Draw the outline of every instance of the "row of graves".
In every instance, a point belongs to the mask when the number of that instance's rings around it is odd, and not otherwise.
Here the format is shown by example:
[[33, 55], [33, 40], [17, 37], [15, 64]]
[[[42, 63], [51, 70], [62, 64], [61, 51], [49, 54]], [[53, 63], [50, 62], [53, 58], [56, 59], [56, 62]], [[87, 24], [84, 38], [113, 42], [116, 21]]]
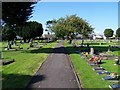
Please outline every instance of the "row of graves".
[[[13, 42], [9, 42], [7, 43], [11, 45], [10, 46], [12, 45], [12, 47], [10, 47], [9, 46], [9, 45], [7, 47], [3, 47], [4, 49], [4, 51], [14, 51], [27, 50], [32, 50], [39, 49], [48, 44], [47, 43], [47, 42], [42, 43], [30, 41], [28, 44], [28, 47], [27, 48], [23, 48], [22, 45], [24, 44], [26, 44], [20, 41], [19, 43]], [[15, 59], [7, 60], [5, 59], [4, 61], [4, 57], [2, 60], [0, 60], [1, 65], [7, 65], [12, 63], [16, 61]]]
[[47, 42], [42, 43], [39, 41], [35, 41], [32, 39], [28, 42], [22, 42], [20, 39], [20, 42], [13, 41], [9, 42], [8, 43], [7, 47], [4, 47], [4, 50], [9, 51], [7, 50], [12, 51], [16, 51], [24, 49], [25, 48], [21, 47], [23, 44], [28, 43], [28, 45], [27, 49], [32, 49], [30, 48], [34, 49], [32, 48], [38, 48], [36, 49], [41, 48], [46, 45], [47, 45]]
[[[106, 53], [100, 53], [96, 55], [95, 52], [94, 48], [90, 48], [90, 52], [82, 52], [79, 50], [74, 51], [82, 56], [81, 57], [85, 59], [87, 64], [91, 66], [93, 70], [93, 71], [98, 72], [96, 73], [100, 75], [104, 74], [107, 76], [105, 76], [101, 79], [106, 80], [110, 82], [115, 82], [115, 84], [109, 85], [109, 88], [116, 89], [120, 88], [120, 81], [119, 83], [120, 75], [119, 77], [118, 73], [112, 72], [107, 71], [106, 69], [101, 66], [102, 62], [102, 60], [114, 60], [114, 64], [112, 65], [118, 65], [116, 66], [120, 67], [119, 59], [120, 57], [112, 55], [113, 54], [109, 54], [105, 52]], [[88, 55], [92, 56], [91, 57], [91, 58], [88, 59]], [[108, 51], [107, 52], [111, 51], [110, 50], [108, 46]]]

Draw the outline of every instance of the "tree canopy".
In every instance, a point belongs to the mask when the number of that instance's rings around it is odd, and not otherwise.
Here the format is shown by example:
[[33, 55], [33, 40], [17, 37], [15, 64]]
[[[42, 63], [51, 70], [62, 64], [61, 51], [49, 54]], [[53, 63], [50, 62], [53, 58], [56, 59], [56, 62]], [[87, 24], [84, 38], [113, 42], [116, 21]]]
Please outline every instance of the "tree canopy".
[[29, 39], [33, 38], [34, 39], [36, 37], [40, 37], [43, 33], [43, 29], [42, 24], [35, 21], [29, 21], [28, 23], [27, 21], [23, 27], [18, 27], [16, 31], [17, 31], [17, 34], [25, 39]]
[[19, 25], [23, 24], [22, 25], [31, 17], [34, 6], [34, 4], [37, 2], [3, 2], [2, 5], [2, 20], [6, 23], [11, 27], [15, 27], [15, 26]]
[[75, 15], [69, 15], [71, 16], [62, 17], [57, 20], [53, 20], [53, 21], [49, 23], [52, 23], [51, 28], [51, 29], [55, 34], [57, 37], [61, 37], [62, 38], [67, 37], [67, 39], [71, 40], [75, 38], [76, 35], [80, 34], [84, 36], [85, 37], [86, 37], [93, 32], [93, 29], [86, 20], [84, 20], [81, 18]]
[[106, 38], [109, 38], [113, 36], [114, 31], [111, 29], [105, 29], [104, 32], [104, 36], [105, 34]]
[[9, 27], [7, 24], [3, 26], [2, 29], [2, 40], [8, 40], [9, 41], [14, 40], [15, 37], [16, 39], [16, 33], [10, 28]]
[[116, 35], [119, 39], [120, 37], [120, 29], [119, 27], [116, 31]]

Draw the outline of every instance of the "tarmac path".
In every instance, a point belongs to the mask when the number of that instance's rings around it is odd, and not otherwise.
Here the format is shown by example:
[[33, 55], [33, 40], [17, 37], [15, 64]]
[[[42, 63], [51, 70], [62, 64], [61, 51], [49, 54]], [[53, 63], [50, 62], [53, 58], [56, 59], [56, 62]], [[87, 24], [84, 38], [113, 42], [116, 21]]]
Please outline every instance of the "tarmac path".
[[78, 80], [71, 65], [71, 63], [69, 59], [67, 53], [66, 55], [66, 51], [63, 45], [63, 41], [62, 41], [53, 49], [53, 53], [51, 53], [41, 67], [36, 73], [31, 80], [27, 87], [30, 90], [30, 88], [74, 88], [74, 90], [80, 90], [80, 88]]

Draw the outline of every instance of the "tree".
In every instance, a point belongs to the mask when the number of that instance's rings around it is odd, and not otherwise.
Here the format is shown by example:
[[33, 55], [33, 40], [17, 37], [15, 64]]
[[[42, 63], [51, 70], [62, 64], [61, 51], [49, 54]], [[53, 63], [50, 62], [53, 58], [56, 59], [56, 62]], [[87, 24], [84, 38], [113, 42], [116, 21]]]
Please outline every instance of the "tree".
[[33, 39], [36, 37], [40, 37], [43, 33], [43, 29], [42, 24], [35, 21], [29, 21], [28, 23], [27, 21], [23, 27], [18, 27], [17, 30], [16, 30], [18, 35], [22, 37], [23, 37], [24, 41], [26, 42], [27, 39], [30, 39], [28, 40]]
[[8, 40], [9, 41], [14, 40], [15, 37], [16, 39], [16, 33], [12, 30], [11, 30], [7, 24], [6, 25], [2, 27], [2, 40]]
[[81, 34], [85, 37], [92, 33], [93, 29], [86, 21], [79, 17], [75, 15], [70, 15], [72, 16], [66, 16], [64, 19], [63, 17], [57, 20], [54, 21], [57, 21], [53, 23], [51, 29], [52, 27], [52, 31], [57, 35], [55, 36], [64, 38], [66, 36], [69, 41], [70, 39], [70, 44], [72, 41], [76, 36], [76, 35]]
[[50, 20], [46, 22], [46, 25], [48, 29], [46, 29], [47, 31], [52, 33], [52, 27], [51, 29], [52, 24], [56, 22], [55, 20]]
[[116, 31], [116, 35], [118, 38], [119, 40], [120, 36], [120, 29], [119, 27]]
[[[29, 21], [30, 16], [31, 17], [34, 6], [33, 5], [37, 2], [3, 2], [2, 5], [2, 18], [3, 22], [7, 24], [9, 26], [9, 30], [11, 30], [7, 32], [15, 32], [14, 29], [15, 31], [16, 27], [24, 25], [24, 24], [28, 19]], [[9, 43], [11, 43], [11, 40], [10, 42], [9, 40], [8, 46], [10, 47], [10, 44]]]
[[105, 29], [104, 32], [104, 34], [106, 37], [108, 39], [113, 36], [114, 31], [111, 29]]
[[27, 20], [29, 20], [30, 17], [31, 19], [32, 12], [34, 7], [33, 4], [37, 3], [35, 2], [3, 2], [2, 5], [2, 20], [10, 26], [8, 27], [14, 27], [19, 25], [23, 25]]
[[2, 28], [2, 40], [8, 41], [8, 49], [9, 49], [13, 48], [10, 46], [12, 45], [10, 41], [14, 40], [16, 37], [16, 33], [10, 28], [9, 27], [6, 23]]
[[64, 38], [67, 34], [67, 29], [66, 31], [65, 25], [66, 23], [64, 22], [66, 22], [64, 18], [61, 18], [57, 20], [54, 20], [54, 22], [52, 22], [52, 29], [51, 30], [55, 33], [56, 37], [64, 39]]

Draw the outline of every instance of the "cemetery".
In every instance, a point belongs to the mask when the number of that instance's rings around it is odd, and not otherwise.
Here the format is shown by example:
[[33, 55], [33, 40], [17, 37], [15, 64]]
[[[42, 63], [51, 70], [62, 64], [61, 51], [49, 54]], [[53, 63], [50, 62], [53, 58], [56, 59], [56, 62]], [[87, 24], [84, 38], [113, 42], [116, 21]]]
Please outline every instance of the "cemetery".
[[[32, 74], [33, 76], [39, 66], [41, 65], [49, 54], [50, 51], [51, 53], [52, 51], [52, 47], [53, 49], [56, 46], [57, 42], [52, 42], [44, 45], [44, 43], [38, 43], [39, 46], [43, 45], [42, 48], [38, 47], [37, 48], [35, 47], [36, 48], [30, 47], [32, 48], [28, 49], [29, 45], [29, 43], [22, 43], [21, 45], [19, 41], [17, 41], [17, 44], [20, 44], [20, 48], [21, 47], [24, 49], [15, 50], [11, 49], [9, 50], [5, 50], [5, 49], [7, 46], [7, 42], [2, 42], [2, 65], [3, 63], [2, 70], [3, 68], [2, 76], [3, 74], [2, 78], [3, 82], [2, 80], [3, 88], [8, 88], [6, 87], [11, 88], [16, 87], [16, 88], [20, 85], [22, 86], [20, 87], [25, 87], [26, 84], [24, 83], [28, 83], [30, 78], [32, 78]], [[48, 49], [50, 50], [45, 52], [48, 52], [48, 53], [44, 53], [46, 48], [51, 48], [51, 49]], [[31, 53], [33, 50], [37, 52], [44, 52], [42, 53]], [[13, 45], [12, 48], [17, 48], [17, 46], [15, 45]], [[25, 76], [20, 76], [18, 75], [22, 74]], [[13, 79], [14, 77], [14, 81]]]
[[[116, 30], [111, 26], [110, 28], [106, 27], [107, 25], [103, 28], [101, 23], [99, 24], [102, 29], [97, 29], [96, 30], [97, 26], [92, 26], [95, 24], [89, 23], [90, 21], [85, 19], [81, 16], [76, 14], [68, 15], [61, 15], [64, 11], [62, 10], [57, 10], [61, 13], [54, 14], [52, 9], [56, 8], [53, 3], [48, 3], [48, 6], [52, 4], [54, 8], [52, 8], [50, 13], [50, 7], [45, 7], [41, 9], [45, 8], [49, 10], [42, 10], [47, 12], [43, 12], [43, 17], [38, 15], [42, 15], [39, 6], [43, 7], [45, 3], [39, 3], [37, 1], [33, 2], [12, 2], [14, 3], [6, 2], [2, 2], [2, 25], [0, 33], [0, 37], [3, 39], [0, 42], [0, 51], [1, 49], [0, 56], [0, 85], [4, 89], [29, 89], [27, 90], [42, 88], [46, 89], [47, 88], [54, 88], [56, 89], [61, 88], [70, 89], [72, 88], [76, 90], [87, 89], [95, 90], [98, 89], [102, 90], [107, 89], [120, 89], [120, 71], [119, 73], [120, 67], [120, 47], [119, 43], [120, 37], [120, 26]], [[53, 14], [54, 18], [50, 18], [49, 14]], [[64, 8], [68, 8], [66, 2]], [[32, 19], [32, 13], [36, 18]], [[97, 35], [98, 30], [101, 34]], [[59, 17], [58, 19], [59, 14], [64, 17]], [[96, 21], [99, 17], [94, 20], [94, 22]], [[87, 12], [89, 15], [88, 9]], [[67, 3], [71, 5], [73, 4]], [[95, 6], [94, 4], [91, 6]], [[65, 9], [68, 11], [70, 10]], [[57, 16], [57, 18], [54, 17]], [[90, 19], [91, 21], [91, 15]]]
[[[119, 88], [119, 84], [118, 84], [120, 79], [120, 75], [119, 70], [120, 66], [119, 59], [120, 55], [119, 57], [120, 50], [119, 52], [119, 47], [110, 48], [109, 45], [114, 45], [111, 43], [106, 43], [102, 40], [98, 40], [101, 41], [99, 42], [94, 45], [93, 43], [95, 43], [97, 40], [93, 42], [92, 43], [87, 40], [84, 44], [86, 45], [86, 42], [88, 45], [88, 41], [90, 45], [89, 49], [90, 48], [88, 52], [87, 46], [81, 48], [80, 43], [82, 41], [78, 40], [77, 42], [76, 40], [77, 46], [77, 48], [67, 43], [65, 43], [65, 46], [68, 46], [72, 48], [68, 48], [66, 47], [72, 60], [74, 67], [76, 71], [77, 74], [78, 72], [78, 76], [81, 80], [83, 87], [88, 88], [99, 88], [97, 87], [105, 88], [109, 87], [110, 88]], [[93, 84], [89, 85], [88, 81], [90, 82], [94, 82]], [[101, 42], [103, 43], [106, 45], [100, 45]], [[96, 53], [97, 50], [99, 50], [99, 53]], [[71, 53], [71, 51], [73, 52], [75, 53]], [[81, 69], [79, 68], [84, 67]], [[86, 78], [87, 77], [89, 78]]]

